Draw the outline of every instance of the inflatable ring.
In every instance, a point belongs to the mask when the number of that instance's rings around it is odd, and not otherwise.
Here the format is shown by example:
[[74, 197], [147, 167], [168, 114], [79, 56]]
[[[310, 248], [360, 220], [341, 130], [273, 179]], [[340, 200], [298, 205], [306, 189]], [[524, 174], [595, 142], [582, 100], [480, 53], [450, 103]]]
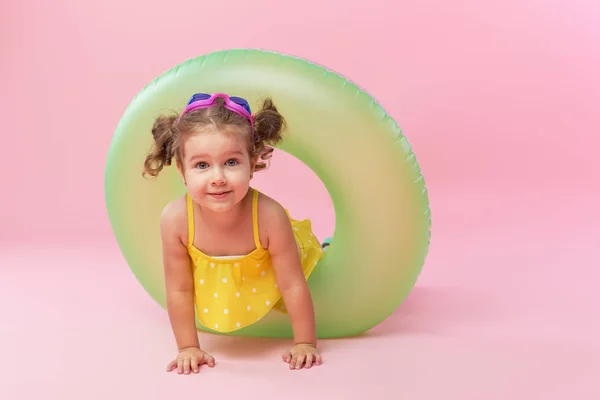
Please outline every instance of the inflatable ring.
[[[381, 323], [398, 307], [412, 289], [421, 271], [429, 247], [430, 231], [429, 201], [421, 171], [409, 144], [396, 123], [371, 96], [338, 74], [302, 59], [265, 51], [244, 49], [217, 52], [195, 58], [173, 68], [144, 87], [127, 108], [116, 129], [109, 151], [105, 174], [105, 192], [108, 215], [118, 244], [130, 268], [143, 287], [162, 308], [166, 307], [159, 224], [162, 209], [170, 200], [186, 192], [175, 168], [165, 168], [157, 181], [142, 178], [143, 161], [152, 143], [151, 126], [159, 112], [172, 109], [181, 110], [193, 92], [223, 92], [245, 97], [255, 108], [263, 97], [270, 95], [289, 124], [278, 148], [296, 157], [311, 169], [325, 185], [333, 202], [336, 224], [329, 247], [308, 281], [315, 307], [317, 334], [319, 338], [345, 337], [362, 333]], [[272, 311], [252, 326], [226, 334], [236, 336], [293, 337], [288, 314]], [[197, 329], [214, 332], [202, 325], [196, 320]]]

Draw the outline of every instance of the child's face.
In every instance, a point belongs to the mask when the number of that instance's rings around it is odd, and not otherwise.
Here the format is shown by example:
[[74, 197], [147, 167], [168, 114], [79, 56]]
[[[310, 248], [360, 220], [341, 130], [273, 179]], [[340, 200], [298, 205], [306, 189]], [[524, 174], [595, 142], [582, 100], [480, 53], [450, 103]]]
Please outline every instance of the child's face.
[[224, 131], [208, 131], [189, 136], [183, 144], [182, 174], [189, 193], [193, 200], [202, 207], [217, 212], [227, 211], [243, 199], [247, 193], [252, 175], [253, 165], [248, 154], [247, 143], [243, 136], [238, 134], [234, 126]]

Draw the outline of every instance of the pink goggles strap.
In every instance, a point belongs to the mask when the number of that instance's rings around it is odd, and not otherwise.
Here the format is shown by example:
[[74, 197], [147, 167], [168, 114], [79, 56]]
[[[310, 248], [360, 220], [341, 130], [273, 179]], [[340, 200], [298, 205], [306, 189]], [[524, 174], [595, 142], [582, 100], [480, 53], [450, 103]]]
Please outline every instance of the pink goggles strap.
[[199, 109], [208, 108], [216, 104], [216, 99], [220, 97], [225, 100], [224, 107], [244, 117], [250, 122], [251, 126], [251, 133], [254, 137], [254, 119], [252, 115], [243, 107], [230, 100], [230, 98], [228, 95], [221, 93], [214, 93], [207, 99], [201, 100], [197, 100], [187, 105], [178, 117], [178, 122], [182, 116], [189, 112]]

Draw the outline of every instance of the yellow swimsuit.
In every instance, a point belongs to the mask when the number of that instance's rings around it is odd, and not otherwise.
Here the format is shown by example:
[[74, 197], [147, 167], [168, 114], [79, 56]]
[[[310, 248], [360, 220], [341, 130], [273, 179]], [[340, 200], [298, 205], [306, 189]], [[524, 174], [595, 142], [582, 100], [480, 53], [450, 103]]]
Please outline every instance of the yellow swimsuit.
[[[261, 246], [258, 230], [258, 191], [253, 188], [252, 206], [253, 232], [256, 249], [247, 255], [215, 257], [206, 255], [194, 246], [194, 215], [192, 199], [187, 194], [188, 236], [187, 249], [192, 261], [195, 292], [194, 301], [198, 320], [202, 325], [219, 332], [230, 332], [251, 325], [267, 314], [272, 308], [285, 313], [285, 305], [277, 286], [269, 252]], [[313, 233], [310, 220], [294, 220], [288, 214], [299, 250], [304, 274], [307, 279], [325, 251]]]

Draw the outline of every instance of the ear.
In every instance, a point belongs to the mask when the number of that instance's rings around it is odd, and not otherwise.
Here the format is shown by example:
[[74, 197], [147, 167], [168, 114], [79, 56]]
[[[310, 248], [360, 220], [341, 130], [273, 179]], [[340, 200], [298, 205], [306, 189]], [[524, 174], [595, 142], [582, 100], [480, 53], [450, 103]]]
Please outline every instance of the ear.
[[250, 179], [254, 178], [253, 177], [254, 171], [255, 173], [255, 168], [258, 158], [256, 155], [255, 157], [251, 158], [250, 161]]

